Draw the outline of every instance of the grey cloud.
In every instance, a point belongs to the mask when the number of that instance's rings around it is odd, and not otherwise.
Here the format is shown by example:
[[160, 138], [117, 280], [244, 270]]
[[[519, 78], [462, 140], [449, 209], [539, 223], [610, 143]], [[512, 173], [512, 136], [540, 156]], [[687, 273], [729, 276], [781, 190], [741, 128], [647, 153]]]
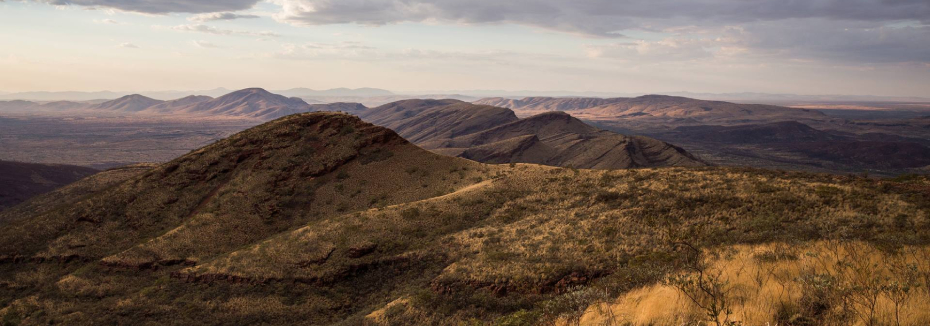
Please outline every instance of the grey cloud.
[[623, 31], [634, 30], [660, 32], [671, 36], [661, 41], [626, 39], [620, 43], [587, 47], [589, 54], [594, 57], [682, 61], [723, 55], [782, 56], [789, 59], [833, 60], [871, 63], [930, 62], [928, 40], [930, 36], [930, 0], [591, 0], [271, 0], [283, 8], [274, 19], [296, 25], [315, 25], [353, 23], [367, 25], [380, 25], [404, 22], [438, 22], [468, 24], [512, 23], [597, 37], [621, 38]]
[[188, 18], [189, 21], [196, 22], [206, 22], [211, 21], [226, 20], [245, 19], [260, 18], [256, 15], [246, 14], [239, 14], [228, 12], [216, 12], [214, 13], [209, 13], [196, 15]]
[[104, 7], [117, 9], [127, 11], [157, 14], [176, 13], [202, 13], [243, 10], [248, 9], [255, 5], [260, 0], [174, 0], [170, 1], [156, 0], [36, 0], [54, 5], [75, 5], [93, 7]]
[[283, 11], [275, 16], [278, 20], [300, 25], [314, 25], [348, 23], [375, 25], [404, 22], [441, 21], [465, 23], [514, 23], [599, 36], [615, 36], [614, 31], [633, 28], [644, 29], [674, 25], [703, 24], [718, 25], [758, 21], [800, 18], [817, 18], [864, 21], [915, 20], [930, 22], [930, 1], [922, 0], [629, 0], [625, 1], [609, 0], [510, 0], [506, 1], [494, 0], [271, 0], [283, 7]]

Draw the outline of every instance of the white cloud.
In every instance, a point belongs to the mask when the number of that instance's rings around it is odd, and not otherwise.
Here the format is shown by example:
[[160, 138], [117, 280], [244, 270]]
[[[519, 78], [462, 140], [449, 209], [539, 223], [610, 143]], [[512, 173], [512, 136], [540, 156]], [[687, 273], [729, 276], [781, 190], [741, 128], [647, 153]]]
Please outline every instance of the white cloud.
[[200, 24], [189, 24], [187, 25], [167, 26], [169, 27], [161, 26], [152, 26], [156, 28], [165, 28], [177, 31], [204, 33], [218, 35], [228, 35], [251, 36], [261, 37], [265, 38], [270, 37], [277, 37], [281, 35], [268, 31], [259, 31], [259, 32], [235, 30], [221, 29], [211, 26]]
[[223, 20], [248, 19], [259, 18], [259, 16], [250, 14], [239, 14], [228, 12], [216, 12], [212, 13], [208, 13], [196, 15], [188, 18], [189, 21], [196, 22], [203, 22]]
[[96, 20], [95, 18], [94, 22], [98, 24], [105, 24], [120, 25], [124, 24], [124, 23], [111, 19], [104, 19]]
[[122, 43], [118, 46], [120, 47], [125, 48], [137, 49], [140, 48], [136, 45], [131, 43], [125, 42], [127, 43]]
[[190, 42], [195, 46], [202, 48], [223, 48], [223, 47], [211, 42], [200, 40], [195, 40]]

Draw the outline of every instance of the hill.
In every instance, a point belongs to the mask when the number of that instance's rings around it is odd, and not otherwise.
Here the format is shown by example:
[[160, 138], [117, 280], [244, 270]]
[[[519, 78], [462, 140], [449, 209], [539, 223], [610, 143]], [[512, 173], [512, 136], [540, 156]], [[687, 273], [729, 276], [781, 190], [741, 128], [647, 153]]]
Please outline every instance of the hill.
[[77, 166], [25, 163], [0, 160], [0, 210], [19, 204], [37, 195], [51, 191], [98, 172], [94, 169]]
[[177, 109], [179, 112], [211, 116], [228, 116], [263, 119], [268, 120], [292, 114], [310, 111], [309, 104], [298, 98], [290, 98], [271, 93], [261, 88], [249, 88], [230, 93], [210, 100], [198, 102], [191, 105]]
[[594, 128], [563, 112], [549, 112], [521, 120], [510, 110], [498, 107], [472, 104], [454, 100], [410, 100], [392, 103], [366, 111], [361, 118], [376, 124], [383, 125], [396, 131], [402, 136], [423, 147], [446, 155], [457, 156], [488, 163], [528, 163], [585, 168], [610, 169], [637, 167], [666, 166], [688, 166], [705, 165], [701, 161], [679, 148], [647, 137], [630, 137]]
[[[0, 218], [0, 316], [11, 323], [118, 324], [136, 323], [201, 324], [457, 324], [462, 323], [539, 324], [572, 321], [591, 305], [623, 296], [676, 275], [688, 275], [690, 265], [703, 257], [696, 251], [734, 245], [779, 242], [803, 243], [825, 239], [845, 239], [897, 247], [927, 244], [930, 206], [926, 179], [885, 180], [726, 168], [672, 168], [607, 171], [567, 169], [526, 164], [490, 165], [436, 155], [415, 147], [391, 131], [340, 113], [311, 113], [285, 117], [245, 131], [162, 165], [123, 175], [126, 179], [81, 196], [62, 195], [59, 207]], [[823, 322], [823, 314], [799, 308], [791, 315]], [[684, 322], [704, 322], [704, 314], [682, 316]], [[815, 287], [797, 294], [816, 298]], [[916, 301], [908, 306], [920, 312], [924, 301]]]
[[126, 112], [138, 112], [161, 103], [164, 101], [157, 100], [136, 94], [131, 95], [127, 95], [114, 100], [104, 102], [90, 107], [93, 109]]

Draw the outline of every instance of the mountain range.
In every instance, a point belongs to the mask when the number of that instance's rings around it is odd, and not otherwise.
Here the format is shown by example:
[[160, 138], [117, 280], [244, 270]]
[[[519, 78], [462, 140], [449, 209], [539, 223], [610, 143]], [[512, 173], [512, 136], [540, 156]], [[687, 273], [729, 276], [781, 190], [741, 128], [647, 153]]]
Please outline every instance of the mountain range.
[[510, 108], [523, 115], [528, 115], [555, 110], [567, 111], [580, 118], [592, 120], [614, 120], [618, 119], [658, 123], [672, 122], [677, 123], [696, 123], [732, 124], [756, 121], [791, 120], [797, 121], [816, 120], [823, 120], [828, 117], [817, 111], [768, 105], [746, 104], [738, 104], [726, 102], [697, 100], [688, 98], [660, 95], [647, 95], [634, 98], [527, 98], [520, 100], [513, 100], [501, 98], [489, 98], [476, 101], [474, 103]]
[[[761, 243], [802, 242], [841, 238], [857, 241], [918, 244], [929, 236], [925, 217], [930, 203], [925, 180], [899, 181], [721, 167], [685, 167], [608, 170], [571, 169], [530, 164], [492, 165], [434, 154], [410, 143], [392, 130], [367, 123], [351, 115], [326, 112], [291, 115], [256, 126], [162, 164], [137, 166], [105, 171], [0, 213], [0, 314], [8, 323], [37, 324], [431, 324], [489, 323], [527, 325], [557, 323], [637, 289], [667, 284], [668, 277], [687, 273], [704, 250]], [[575, 125], [565, 114], [546, 114], [542, 122]], [[523, 119], [504, 124], [533, 125], [541, 121]], [[415, 106], [412, 117], [432, 111]], [[801, 309], [800, 316], [820, 316]]]

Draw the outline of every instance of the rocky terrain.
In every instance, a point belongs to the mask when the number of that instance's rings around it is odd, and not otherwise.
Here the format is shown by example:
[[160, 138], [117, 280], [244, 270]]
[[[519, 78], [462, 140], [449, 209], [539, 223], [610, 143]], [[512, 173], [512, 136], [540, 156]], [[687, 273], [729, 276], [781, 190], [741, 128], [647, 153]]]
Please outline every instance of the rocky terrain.
[[[590, 306], [690, 270], [698, 248], [714, 248], [724, 245], [841, 238], [887, 245], [924, 245], [928, 236], [928, 183], [923, 179], [884, 180], [729, 168], [687, 167], [616, 170], [582, 170], [526, 164], [490, 165], [434, 154], [413, 145], [394, 132], [342, 113], [310, 113], [289, 116], [254, 127], [163, 164], [105, 171], [0, 214], [0, 317], [14, 324], [124, 324], [129, 323], [206, 324], [255, 323], [282, 324], [451, 324], [475, 322], [527, 325], [570, 321]], [[826, 318], [811, 311], [797, 310], [801, 317]]]

